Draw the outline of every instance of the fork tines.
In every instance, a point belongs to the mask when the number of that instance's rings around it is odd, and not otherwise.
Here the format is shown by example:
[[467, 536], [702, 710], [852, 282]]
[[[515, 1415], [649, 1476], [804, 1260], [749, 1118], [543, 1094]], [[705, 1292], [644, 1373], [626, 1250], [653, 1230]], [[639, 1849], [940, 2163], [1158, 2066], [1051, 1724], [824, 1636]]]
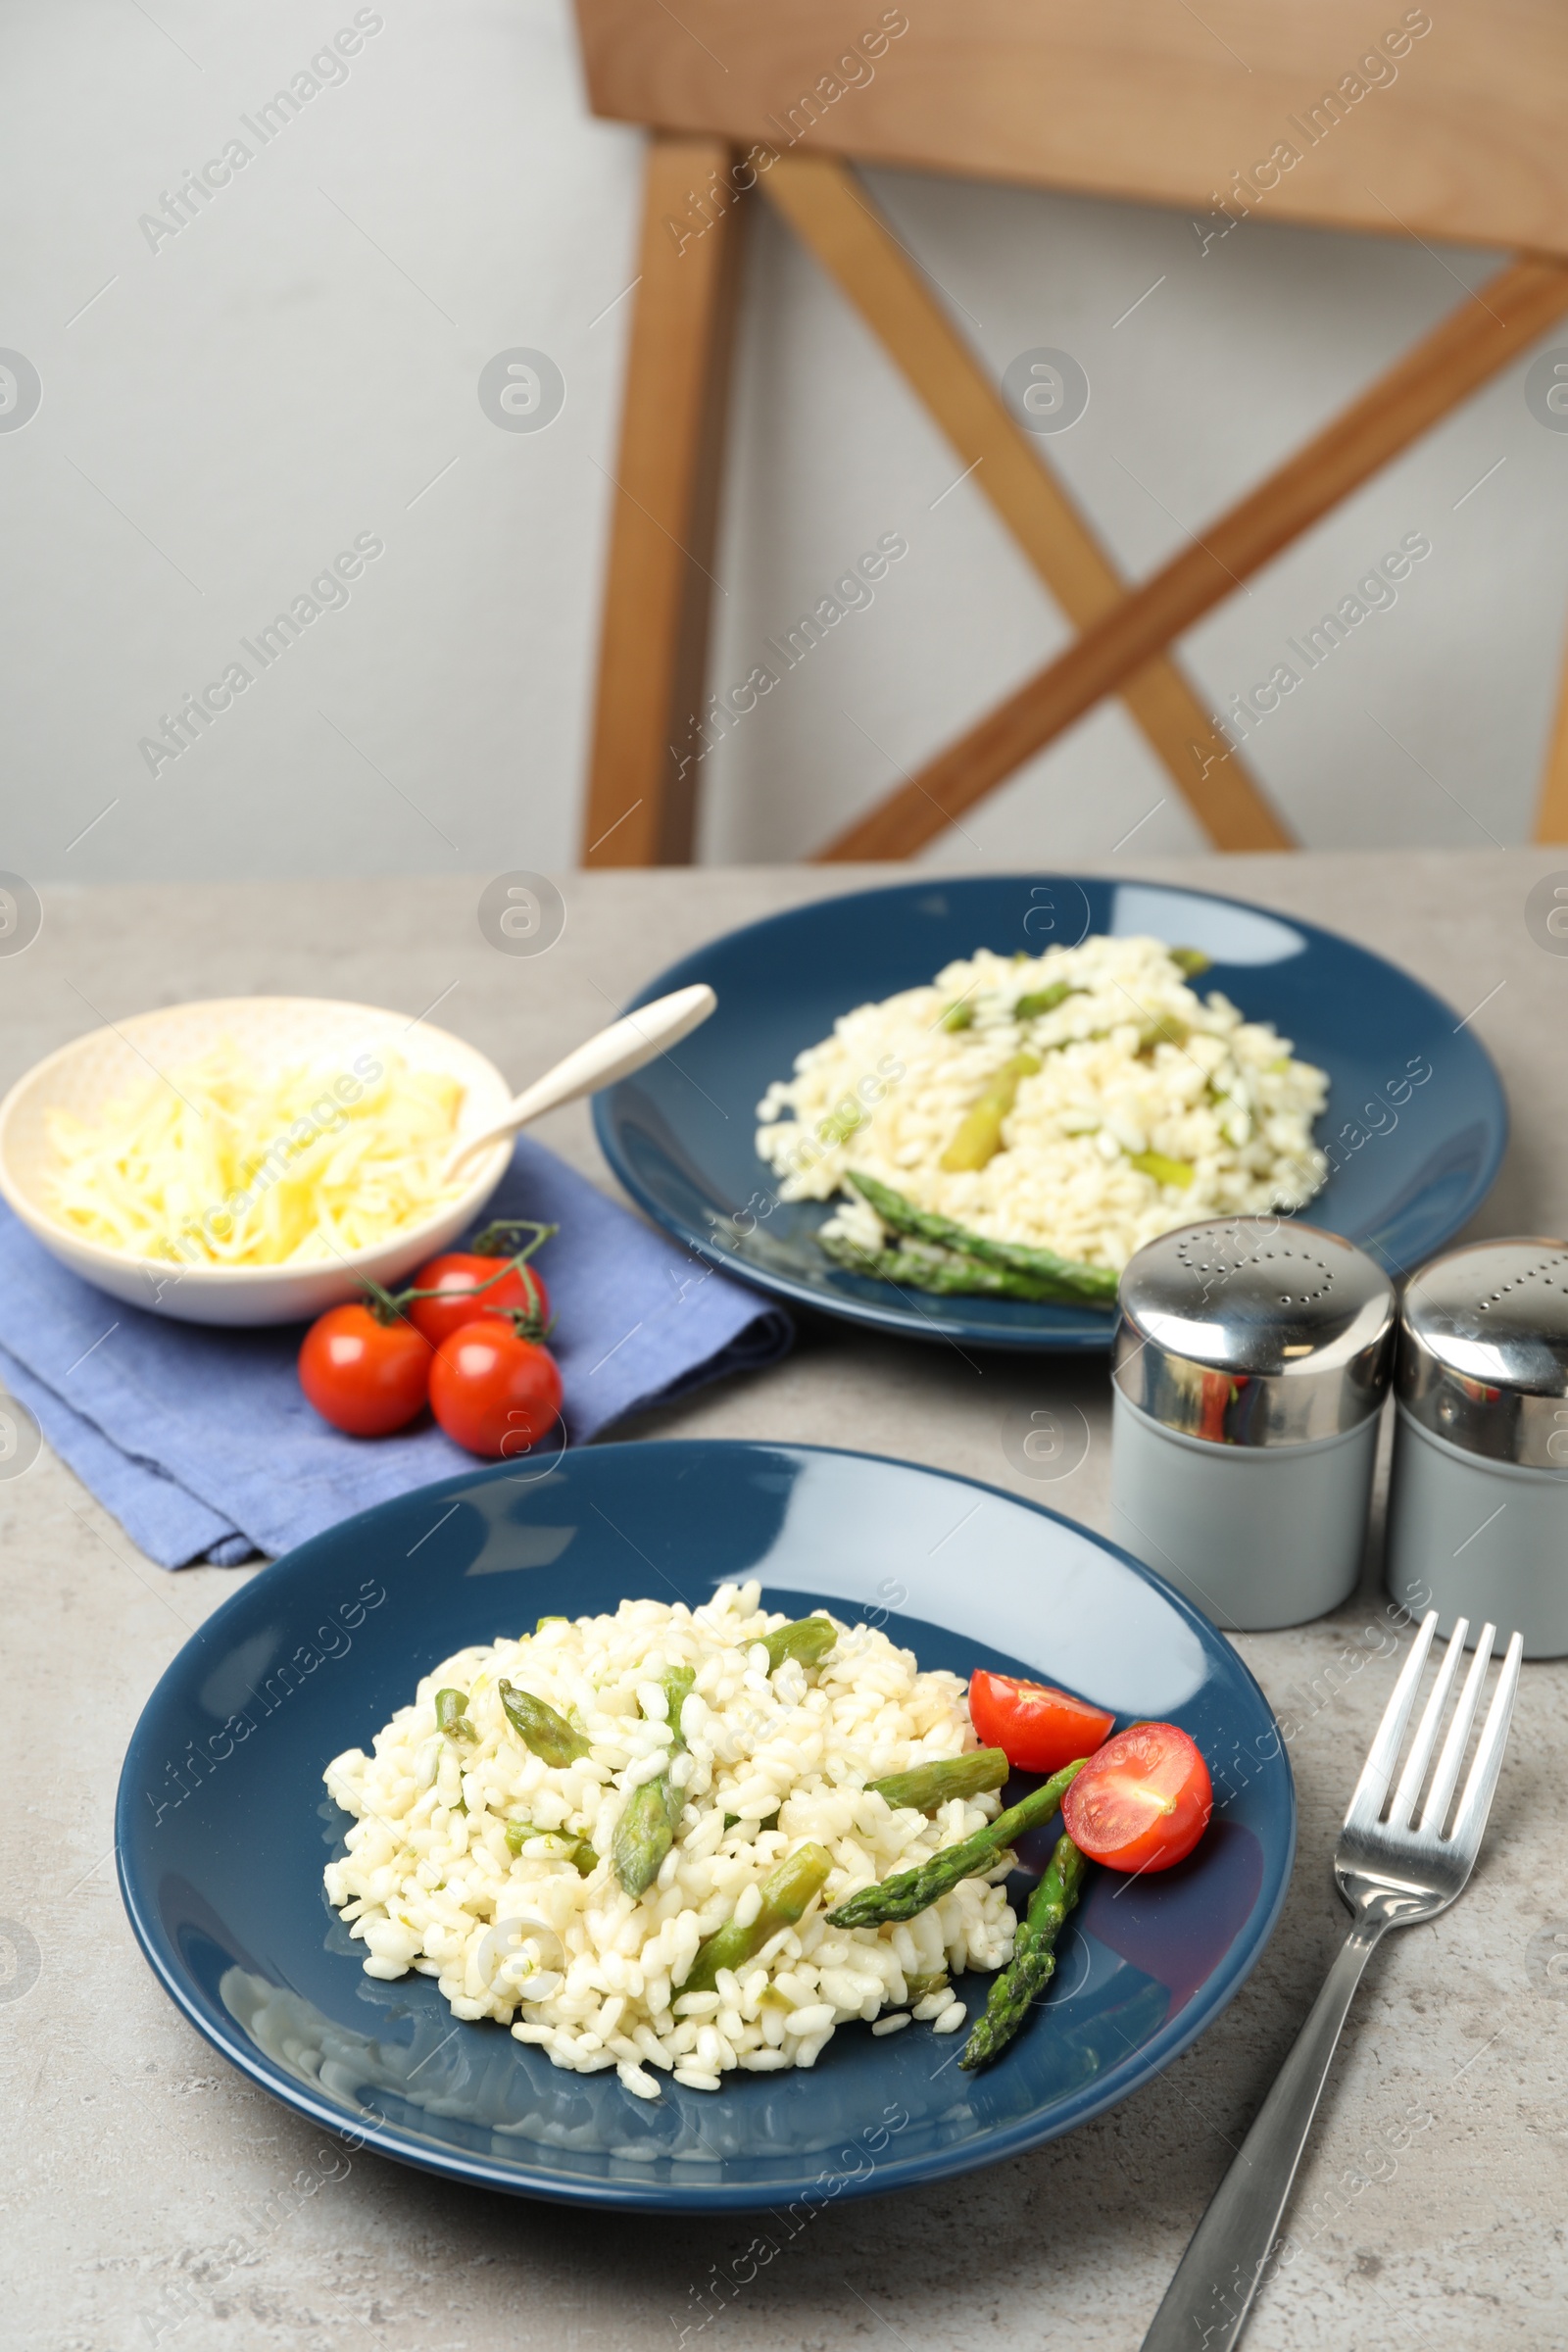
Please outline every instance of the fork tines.
[[[1439, 1620], [1434, 1609], [1423, 1620], [1376, 1734], [1346, 1817], [1346, 1829], [1367, 1832], [1381, 1821], [1401, 1745]], [[1444, 1842], [1473, 1859], [1484, 1830], [1500, 1766], [1520, 1672], [1522, 1636], [1511, 1634], [1450, 1835]], [[1490, 1664], [1496, 1627], [1487, 1622], [1477, 1637], [1475, 1653], [1452, 1715], [1415, 1834], [1441, 1840]], [[1463, 1656], [1470, 1625], [1463, 1617], [1456, 1622], [1389, 1807], [1387, 1828], [1408, 1833]]]

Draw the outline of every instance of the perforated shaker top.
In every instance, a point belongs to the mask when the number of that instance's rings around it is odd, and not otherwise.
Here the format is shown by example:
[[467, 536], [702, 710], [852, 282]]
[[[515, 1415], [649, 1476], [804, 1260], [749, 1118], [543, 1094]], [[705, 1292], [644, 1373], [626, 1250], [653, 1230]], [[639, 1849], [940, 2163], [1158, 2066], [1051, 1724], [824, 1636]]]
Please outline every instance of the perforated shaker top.
[[1388, 1390], [1396, 1305], [1392, 1285], [1373, 1259], [1348, 1241], [1294, 1219], [1249, 1215], [1181, 1228], [1149, 1244], [1129, 1261], [1121, 1280], [1112, 1378], [1130, 1402], [1183, 1435], [1225, 1445], [1258, 1446], [1296, 1445], [1344, 1433], [1375, 1413]]
[[1468, 1451], [1520, 1466], [1568, 1473], [1568, 1242], [1525, 1236], [1471, 1245], [1438, 1257], [1412, 1277], [1401, 1307], [1396, 1389], [1401, 1401], [1421, 1424]]

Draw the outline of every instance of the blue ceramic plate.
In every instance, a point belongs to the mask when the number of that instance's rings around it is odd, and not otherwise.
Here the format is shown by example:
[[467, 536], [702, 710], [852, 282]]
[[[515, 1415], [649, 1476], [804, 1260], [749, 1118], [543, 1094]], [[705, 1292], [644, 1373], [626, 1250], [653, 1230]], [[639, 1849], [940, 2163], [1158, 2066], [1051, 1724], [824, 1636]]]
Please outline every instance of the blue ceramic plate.
[[[1175, 1592], [1109, 1545], [1038, 1506], [962, 1479], [862, 1455], [797, 1446], [677, 1442], [586, 1448], [533, 1479], [500, 1467], [442, 1482], [350, 1519], [263, 1571], [211, 1617], [163, 1677], [136, 1728], [122, 1776], [116, 1829], [122, 1898], [147, 1958], [175, 2003], [233, 2064], [290, 2106], [393, 2157], [449, 2177], [560, 2200], [658, 2210], [774, 2208], [934, 2180], [1027, 2149], [1102, 2112], [1157, 2075], [1234, 1995], [1267, 1942], [1290, 1878], [1295, 1833], [1294, 1784], [1261, 1690], [1228, 1646]], [[348, 1823], [320, 1783], [329, 1757], [371, 1739], [432, 1664], [459, 1647], [530, 1627], [540, 1614], [612, 1611], [627, 1595], [707, 1599], [720, 1581], [756, 1574], [767, 1606], [881, 1617], [924, 1666], [1044, 1673], [1128, 1717], [1171, 1717], [1190, 1731], [1214, 1768], [1218, 1809], [1200, 1847], [1172, 1872], [1134, 1881], [1098, 1873], [1067, 1933], [1051, 1996], [999, 2063], [973, 2078], [956, 2064], [962, 2042], [919, 2025], [881, 2038], [859, 2024], [839, 2031], [812, 2071], [730, 2076], [715, 2095], [665, 2082], [659, 2101], [640, 2102], [612, 2074], [565, 2074], [493, 2023], [458, 2024], [428, 1978], [374, 1982], [321, 1889]], [[991, 1978], [957, 1980], [974, 2016]]]
[[1333, 934], [1225, 898], [1150, 883], [1011, 875], [926, 880], [818, 901], [718, 938], [649, 983], [638, 1003], [700, 979], [717, 990], [718, 1011], [674, 1053], [596, 1098], [598, 1140], [620, 1181], [651, 1216], [693, 1249], [751, 1282], [830, 1313], [915, 1336], [1027, 1349], [1107, 1348], [1112, 1316], [1089, 1309], [906, 1293], [833, 1265], [813, 1241], [827, 1206], [775, 1201], [771, 1172], [755, 1154], [756, 1107], [771, 1079], [789, 1076], [798, 1052], [826, 1036], [843, 1011], [929, 980], [948, 962], [985, 946], [1002, 953], [1076, 944], [1087, 934], [1152, 935], [1207, 952], [1214, 966], [1201, 985], [1219, 987], [1250, 1017], [1270, 1021], [1331, 1078], [1330, 1103], [1316, 1130], [1336, 1171], [1304, 1216], [1368, 1248], [1395, 1275], [1422, 1262], [1461, 1229], [1490, 1189], [1506, 1144], [1506, 1102], [1494, 1063], [1455, 1011], [1396, 967]]

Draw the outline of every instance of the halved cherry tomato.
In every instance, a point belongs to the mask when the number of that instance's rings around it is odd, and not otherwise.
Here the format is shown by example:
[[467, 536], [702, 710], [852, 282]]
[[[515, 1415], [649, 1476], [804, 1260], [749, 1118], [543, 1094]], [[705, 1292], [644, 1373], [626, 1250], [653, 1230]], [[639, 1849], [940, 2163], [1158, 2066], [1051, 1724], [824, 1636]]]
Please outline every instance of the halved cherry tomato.
[[519, 1310], [526, 1314], [537, 1331], [543, 1332], [550, 1320], [550, 1302], [543, 1282], [530, 1266], [511, 1264], [506, 1257], [468, 1252], [447, 1252], [421, 1266], [412, 1280], [415, 1292], [435, 1291], [440, 1297], [410, 1299], [405, 1311], [433, 1348], [438, 1348], [457, 1331], [486, 1312]]
[[560, 1414], [563, 1393], [559, 1369], [547, 1348], [519, 1335], [509, 1321], [495, 1315], [469, 1321], [445, 1340], [434, 1355], [429, 1384], [430, 1402], [438, 1423], [455, 1442], [482, 1456], [510, 1458], [523, 1453], [551, 1433]]
[[1015, 1770], [1048, 1774], [1076, 1759], [1093, 1753], [1106, 1740], [1115, 1717], [1054, 1688], [983, 1670], [975, 1670], [969, 1686], [969, 1710], [981, 1746], [1002, 1747]]
[[307, 1332], [298, 1360], [299, 1381], [309, 1401], [332, 1426], [355, 1436], [381, 1436], [406, 1426], [426, 1403], [433, 1351], [428, 1340], [400, 1314], [385, 1322], [368, 1306], [356, 1300], [327, 1310]]
[[1196, 1846], [1213, 1811], [1211, 1778], [1200, 1750], [1186, 1733], [1167, 1723], [1145, 1723], [1118, 1734], [1095, 1753], [1063, 1797], [1062, 1818], [1067, 1833], [1087, 1856], [1120, 1872], [1157, 1872], [1178, 1863]]

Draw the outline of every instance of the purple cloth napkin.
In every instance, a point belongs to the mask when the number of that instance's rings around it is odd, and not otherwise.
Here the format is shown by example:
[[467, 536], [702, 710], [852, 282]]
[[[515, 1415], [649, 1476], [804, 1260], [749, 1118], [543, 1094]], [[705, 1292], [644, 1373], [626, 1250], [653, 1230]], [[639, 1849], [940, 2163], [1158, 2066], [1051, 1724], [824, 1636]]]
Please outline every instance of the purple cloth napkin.
[[[168, 1567], [279, 1553], [354, 1512], [474, 1463], [424, 1416], [410, 1432], [371, 1442], [347, 1438], [322, 1422], [301, 1394], [294, 1367], [303, 1326], [236, 1332], [184, 1323], [119, 1302], [68, 1271], [0, 1206], [0, 1378], [34, 1415], [52, 1446], [152, 1559]], [[566, 1440], [580, 1444], [627, 1413], [671, 1400], [731, 1372], [763, 1367], [786, 1353], [794, 1335], [788, 1316], [616, 1205], [543, 1147], [523, 1138], [485, 1216], [529, 1216], [561, 1226], [536, 1256], [558, 1323], [551, 1344], [562, 1370]], [[526, 1458], [542, 1460], [562, 1443], [560, 1434]]]

